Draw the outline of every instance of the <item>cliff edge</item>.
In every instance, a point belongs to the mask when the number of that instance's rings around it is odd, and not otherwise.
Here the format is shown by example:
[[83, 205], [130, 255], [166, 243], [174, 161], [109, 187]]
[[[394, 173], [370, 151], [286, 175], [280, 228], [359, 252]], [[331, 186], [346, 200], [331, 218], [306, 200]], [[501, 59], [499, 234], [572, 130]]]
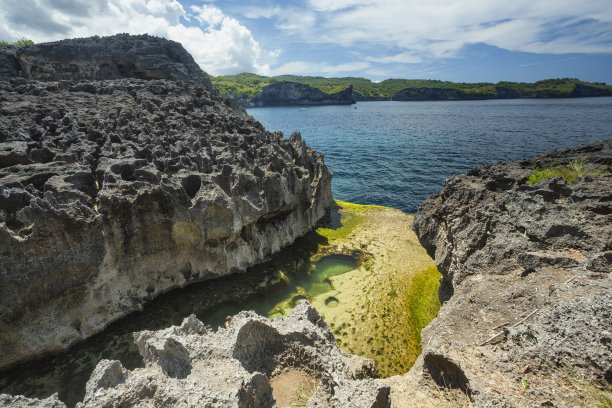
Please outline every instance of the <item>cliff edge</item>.
[[[595, 406], [612, 381], [612, 276], [612, 140], [551, 152], [532, 159], [484, 166], [445, 181], [441, 192], [428, 198], [415, 215], [414, 230], [443, 275], [440, 296], [444, 303], [438, 316], [422, 332], [422, 355], [405, 378], [391, 380], [395, 406], [402, 407], [402, 396], [411, 395], [414, 404], [420, 394], [424, 401], [436, 394], [436, 383], [459, 392], [450, 399], [460, 406], [470, 404], [476, 407], [554, 407]], [[560, 177], [545, 178], [532, 185], [526, 182], [535, 169], [569, 168], [601, 174], [578, 178], [570, 184]]]
[[278, 106], [303, 105], [348, 105], [356, 103], [352, 85], [341, 91], [330, 94], [325, 93], [318, 89], [305, 84], [293, 82], [284, 81], [274, 83], [263, 87], [261, 92], [249, 99], [241, 99], [242, 106], [249, 107]]
[[0, 46], [0, 80], [20, 77], [32, 80], [54, 81], [87, 79], [92, 80], [101, 80], [127, 78], [150, 79], [191, 80], [199, 83], [208, 89], [213, 89], [209, 77], [195, 62], [193, 58], [179, 43], [162, 38], [146, 35], [117, 34], [113, 36], [70, 39], [33, 45], [17, 48], [10, 46]]
[[243, 271], [262, 261], [311, 229], [331, 204], [331, 176], [321, 155], [306, 146], [297, 133], [286, 139], [279, 133], [271, 133], [200, 81], [180, 81], [127, 79], [96, 81], [30, 81], [20, 78], [0, 82], [0, 368], [65, 349], [80, 339], [87, 338], [159, 294], [188, 283]]

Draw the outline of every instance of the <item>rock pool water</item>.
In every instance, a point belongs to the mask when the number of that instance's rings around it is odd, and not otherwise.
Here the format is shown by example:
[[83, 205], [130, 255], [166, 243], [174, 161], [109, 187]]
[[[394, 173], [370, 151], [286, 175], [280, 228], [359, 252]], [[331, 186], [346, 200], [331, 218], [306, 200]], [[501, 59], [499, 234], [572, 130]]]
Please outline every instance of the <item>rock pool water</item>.
[[143, 330], [155, 330], [178, 324], [187, 316], [193, 313], [202, 321], [214, 328], [223, 324], [227, 315], [232, 315], [244, 310], [253, 310], [264, 316], [277, 317], [288, 313], [299, 300], [305, 298], [311, 300], [317, 296], [324, 296], [331, 288], [329, 277], [347, 272], [358, 267], [358, 258], [349, 255], [333, 254], [324, 256], [313, 262], [311, 258], [321, 242], [321, 237], [314, 233], [310, 233], [263, 265], [251, 268], [245, 274], [198, 283], [162, 295], [151, 302], [142, 311], [134, 313], [109, 326], [105, 331], [77, 345], [67, 352], [18, 367], [0, 374], [0, 393], [21, 394], [32, 397], [46, 397], [58, 391], [61, 400], [72, 406], [83, 399], [85, 384], [97, 362], [104, 358], [120, 360], [126, 368], [133, 369], [144, 364], [133, 341], [132, 332]]

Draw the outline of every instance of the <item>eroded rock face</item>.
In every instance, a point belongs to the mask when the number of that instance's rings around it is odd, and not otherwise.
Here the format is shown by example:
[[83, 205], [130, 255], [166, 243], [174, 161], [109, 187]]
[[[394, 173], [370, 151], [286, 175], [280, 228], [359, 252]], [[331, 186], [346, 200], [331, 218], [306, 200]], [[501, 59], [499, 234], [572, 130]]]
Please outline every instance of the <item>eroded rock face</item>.
[[311, 229], [331, 202], [331, 177], [320, 155], [305, 145], [298, 133], [287, 139], [280, 134], [267, 132], [238, 106], [216, 96], [215, 92], [200, 83], [175, 81], [126, 79], [104, 81], [0, 82], [0, 368], [62, 349], [103, 329], [110, 322], [138, 308], [153, 296], [188, 283], [238, 272], [265, 259]]
[[[612, 140], [553, 152], [528, 160], [484, 166], [445, 181], [442, 193], [429, 197], [415, 216], [414, 229], [423, 245], [434, 259], [443, 278], [440, 294], [444, 304], [438, 316], [422, 333], [423, 355], [406, 378], [424, 375], [460, 390], [478, 406], [541, 406], [570, 407], [590, 403], [583, 384], [597, 383], [609, 386], [612, 379], [612, 350], [609, 331], [612, 326], [612, 192]], [[598, 176], [588, 176], [569, 184], [560, 178], [545, 179], [534, 185], [524, 183], [535, 167], [550, 168], [586, 158], [586, 167], [602, 166], [608, 171]]]
[[0, 79], [8, 79], [16, 77], [23, 77], [28, 79], [50, 81], [87, 79], [96, 80], [127, 78], [152, 79], [187, 80], [197, 81], [209, 90], [211, 86], [210, 80], [180, 43], [148, 35], [139, 35], [119, 34], [113, 36], [70, 39], [15, 48], [10, 46], [0, 46]]
[[103, 360], [97, 366], [88, 383], [85, 400], [76, 407], [129, 407], [152, 406], [211, 407], [275, 407], [270, 379], [288, 370], [298, 370], [316, 379], [318, 387], [308, 402], [307, 407], [338, 407], [381, 408], [389, 406], [389, 387], [371, 378], [377, 372], [371, 360], [343, 353], [336, 347], [334, 336], [317, 311], [305, 301], [301, 301], [287, 318], [267, 319], [250, 312], [242, 312], [234, 317], [229, 327], [214, 332], [205, 326], [193, 315], [183, 321], [182, 325], [154, 332], [150, 331], [135, 333], [134, 337], [146, 365], [144, 369], [124, 370], [118, 361]]

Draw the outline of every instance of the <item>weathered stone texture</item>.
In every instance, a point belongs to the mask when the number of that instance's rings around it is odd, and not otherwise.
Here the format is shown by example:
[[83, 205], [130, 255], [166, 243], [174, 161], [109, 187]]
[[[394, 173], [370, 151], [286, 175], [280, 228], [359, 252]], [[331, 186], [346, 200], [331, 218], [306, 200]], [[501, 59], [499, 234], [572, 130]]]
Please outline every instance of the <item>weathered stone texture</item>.
[[184, 80], [196, 81], [206, 88], [211, 89], [210, 79], [195, 62], [192, 57], [179, 43], [150, 35], [139, 35], [120, 34], [112, 36], [70, 39], [33, 45], [17, 48], [10, 46], [0, 46], [0, 80], [20, 77], [35, 80], [51, 81], [87, 79], [92, 80], [100, 80], [126, 78]]
[[0, 351], [0, 368], [61, 349], [103, 329], [110, 322], [141, 307], [143, 303], [161, 293], [191, 282], [238, 272], [267, 258], [311, 229], [331, 202], [331, 177], [320, 155], [306, 146], [297, 133], [288, 140], [279, 133], [266, 132], [259, 123], [203, 85], [192, 82], [126, 79], [122, 80], [45, 82], [29, 81], [0, 82]]
[[[611, 385], [612, 377], [612, 353], [610, 329], [612, 325], [612, 177], [612, 140], [548, 153], [532, 159], [487, 165], [447, 180], [440, 194], [430, 196], [415, 215], [414, 230], [443, 275], [440, 296], [444, 303], [437, 318], [422, 331], [423, 356], [405, 378], [431, 377], [435, 381], [461, 390], [477, 406], [544, 406], [571, 407], [581, 404], [592, 405], [595, 393], [585, 393], [585, 384]], [[569, 184], [560, 178], [548, 178], [530, 186], [525, 181], [535, 167], [548, 168], [571, 164], [577, 160], [586, 160], [585, 168], [605, 168], [604, 174], [580, 178]]]

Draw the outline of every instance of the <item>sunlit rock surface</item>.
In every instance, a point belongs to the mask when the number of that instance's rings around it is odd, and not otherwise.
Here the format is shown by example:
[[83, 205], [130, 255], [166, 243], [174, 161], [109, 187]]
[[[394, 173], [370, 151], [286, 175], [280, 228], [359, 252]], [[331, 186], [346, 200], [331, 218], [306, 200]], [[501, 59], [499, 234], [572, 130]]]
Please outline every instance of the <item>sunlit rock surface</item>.
[[259, 262], [311, 229], [331, 202], [331, 176], [320, 155], [306, 146], [297, 133], [288, 140], [279, 133], [270, 133], [238, 107], [228, 103], [199, 82], [125, 79], [121, 80], [44, 82], [17, 80], [0, 84], [0, 368], [64, 348], [103, 329], [108, 323], [138, 308], [157, 294], [196, 281], [242, 271]]

